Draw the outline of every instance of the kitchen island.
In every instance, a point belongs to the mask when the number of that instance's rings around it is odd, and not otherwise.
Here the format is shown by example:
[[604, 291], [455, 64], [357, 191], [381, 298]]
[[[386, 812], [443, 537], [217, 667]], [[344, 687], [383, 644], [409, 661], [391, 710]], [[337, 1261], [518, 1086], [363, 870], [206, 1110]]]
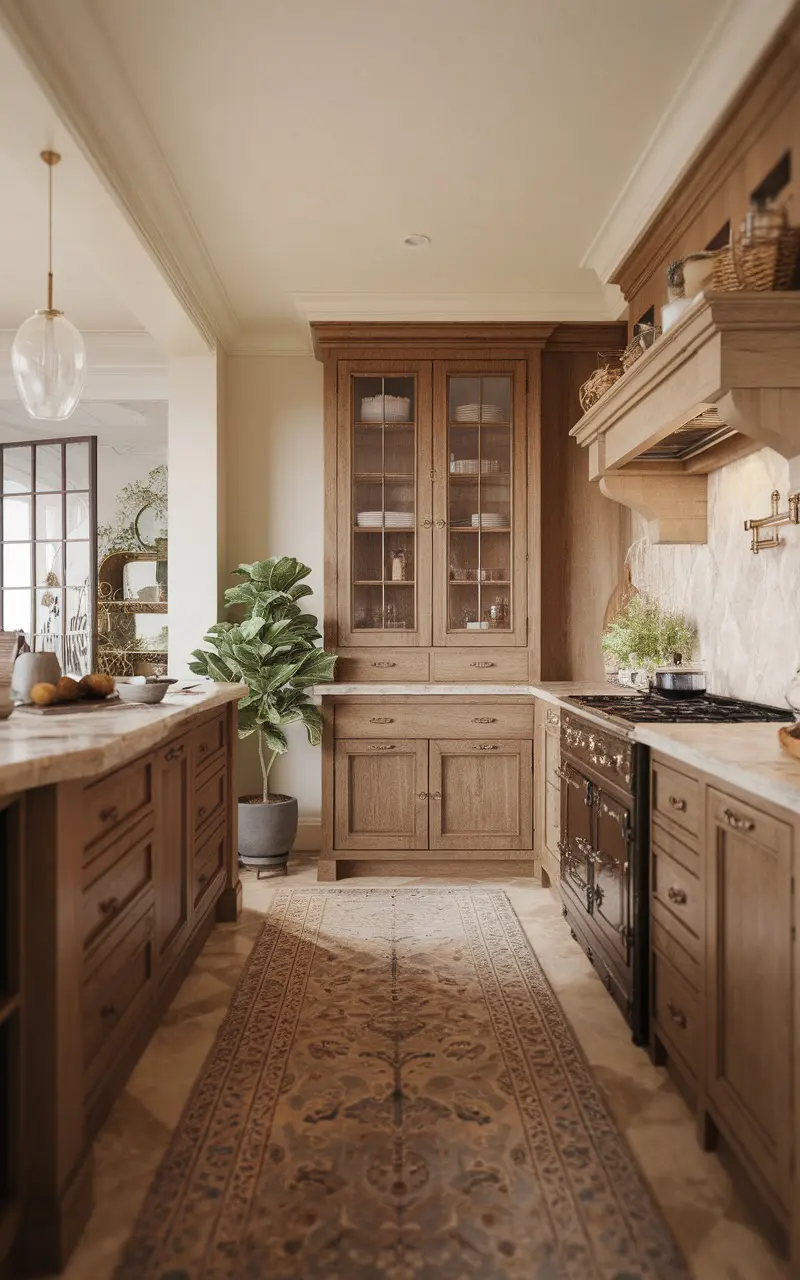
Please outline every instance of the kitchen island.
[[17, 1268], [28, 1275], [60, 1271], [81, 1233], [92, 1208], [91, 1141], [216, 921], [235, 921], [240, 911], [233, 759], [237, 700], [246, 692], [240, 685], [195, 684], [191, 689], [177, 686], [159, 706], [115, 705], [48, 715], [20, 709], [0, 725], [0, 855], [2, 862], [3, 945], [0, 1008], [0, 1121], [5, 1135], [0, 1210], [0, 1258], [11, 1251]]

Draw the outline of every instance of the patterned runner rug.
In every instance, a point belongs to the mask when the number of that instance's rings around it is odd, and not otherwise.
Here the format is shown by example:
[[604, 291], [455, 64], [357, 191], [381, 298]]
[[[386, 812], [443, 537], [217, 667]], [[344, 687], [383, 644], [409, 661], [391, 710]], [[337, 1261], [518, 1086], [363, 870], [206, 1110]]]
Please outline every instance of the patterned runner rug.
[[388, 888], [279, 889], [223, 1025], [146, 1200], [115, 1280], [446, 1280], [689, 1280], [689, 1273], [600, 1094], [512, 908], [500, 889]]

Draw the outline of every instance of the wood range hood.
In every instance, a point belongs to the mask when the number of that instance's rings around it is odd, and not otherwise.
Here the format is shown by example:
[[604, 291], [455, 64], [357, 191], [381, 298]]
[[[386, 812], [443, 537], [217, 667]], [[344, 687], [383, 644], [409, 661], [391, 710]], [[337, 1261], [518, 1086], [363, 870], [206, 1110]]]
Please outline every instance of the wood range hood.
[[707, 473], [760, 448], [770, 447], [794, 462], [800, 481], [800, 292], [730, 292], [699, 294], [690, 309], [631, 367], [577, 423], [570, 433], [589, 453], [590, 479], [597, 480], [604, 495], [634, 510], [647, 521], [648, 535], [653, 543], [704, 543], [707, 539]]

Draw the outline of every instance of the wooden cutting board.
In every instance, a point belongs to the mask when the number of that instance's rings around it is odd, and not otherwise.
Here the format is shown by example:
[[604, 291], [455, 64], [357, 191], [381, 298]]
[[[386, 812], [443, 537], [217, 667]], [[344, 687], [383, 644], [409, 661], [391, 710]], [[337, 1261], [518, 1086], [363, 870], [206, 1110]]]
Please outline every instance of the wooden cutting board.
[[631, 600], [640, 594], [637, 588], [633, 585], [630, 564], [626, 561], [623, 567], [621, 578], [608, 600], [603, 619], [603, 630], [605, 631], [612, 621], [627, 607]]
[[118, 695], [114, 694], [105, 699], [100, 699], [57, 703], [47, 706], [38, 706], [31, 704], [22, 705], [15, 707], [15, 711], [22, 711], [38, 715], [77, 714], [84, 714], [97, 712], [104, 709], [119, 709], [126, 705], [137, 705], [135, 704], [123, 704]]

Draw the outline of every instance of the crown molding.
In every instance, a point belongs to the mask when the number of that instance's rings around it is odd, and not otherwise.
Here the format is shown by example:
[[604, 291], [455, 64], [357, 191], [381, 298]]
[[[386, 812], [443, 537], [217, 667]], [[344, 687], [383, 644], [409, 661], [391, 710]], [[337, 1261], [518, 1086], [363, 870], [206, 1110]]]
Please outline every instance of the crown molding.
[[581, 262], [581, 266], [593, 269], [602, 282], [608, 283], [664, 204], [679, 181], [793, 9], [796, 0], [732, 0], [712, 28]]
[[[93, 332], [82, 331], [87, 353], [87, 376], [81, 400], [168, 400], [168, 361], [163, 351], [148, 333], [140, 332]], [[0, 330], [0, 400], [17, 400], [18, 394], [11, 369], [10, 352], [15, 330]]]
[[23, 0], [0, 0], [0, 17], [15, 47], [137, 234], [178, 300], [209, 347], [233, 343], [240, 324], [170, 169], [136, 97], [87, 0], [70, 0], [69, 4], [30, 5]]
[[342, 292], [294, 293], [292, 299], [298, 314], [307, 323], [322, 321], [361, 322], [461, 322], [465, 323], [498, 322], [553, 322], [589, 320], [607, 321], [617, 319], [624, 304], [617, 286], [609, 285], [583, 292], [465, 293], [346, 293]]

